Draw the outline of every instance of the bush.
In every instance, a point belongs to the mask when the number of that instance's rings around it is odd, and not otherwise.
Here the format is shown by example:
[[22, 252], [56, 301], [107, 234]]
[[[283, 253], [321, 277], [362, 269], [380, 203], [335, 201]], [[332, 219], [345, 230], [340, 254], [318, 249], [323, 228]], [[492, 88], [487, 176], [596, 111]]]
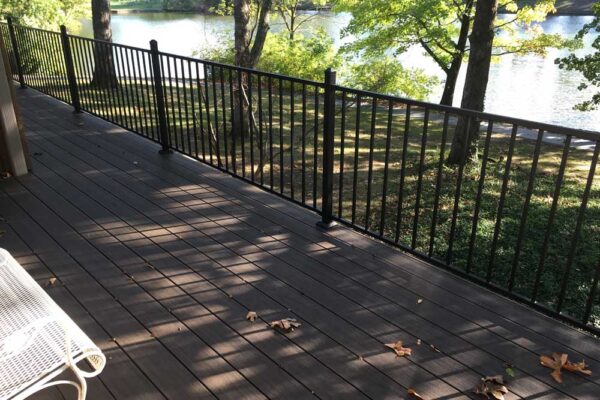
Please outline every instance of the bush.
[[433, 77], [426, 74], [420, 69], [406, 69], [394, 58], [390, 56], [382, 56], [378, 57], [370, 57], [350, 65], [346, 73], [342, 74], [343, 78], [343, 84], [357, 89], [364, 90], [396, 96], [400, 96], [423, 100], [430, 94], [432, 90], [439, 82], [437, 77]]

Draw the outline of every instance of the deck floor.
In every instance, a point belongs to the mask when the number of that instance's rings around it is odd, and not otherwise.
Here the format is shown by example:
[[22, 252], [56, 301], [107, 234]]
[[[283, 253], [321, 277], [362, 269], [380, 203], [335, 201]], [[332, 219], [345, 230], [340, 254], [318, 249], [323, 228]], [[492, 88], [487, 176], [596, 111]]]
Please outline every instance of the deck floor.
[[[414, 388], [426, 399], [482, 398], [470, 392], [482, 376], [504, 374], [508, 363], [516, 375], [509, 379], [507, 399], [600, 399], [600, 342], [596, 339], [342, 226], [325, 233], [315, 227], [318, 215], [181, 155], [159, 156], [158, 145], [87, 114], [73, 115], [70, 107], [33, 90], [17, 90], [33, 156], [33, 172], [25, 178], [0, 180], [0, 246], [9, 250], [102, 349], [109, 360], [103, 374], [91, 380], [88, 399], [367, 399], [406, 399], [407, 388]], [[566, 352], [574, 362], [585, 358], [595, 373], [590, 377], [564, 373], [565, 383], [557, 384], [539, 363], [539, 354]], [[289, 317], [297, 318], [303, 326], [288, 335], [278, 333], [266, 326], [269, 321]], [[414, 351], [411, 357], [397, 358], [383, 344], [401, 340]], [[52, 389], [38, 395], [39, 399], [73, 398], [70, 389]], [[244, 318], [249, 310], [257, 311], [259, 319], [252, 324]], [[58, 282], [50, 286], [47, 279], [54, 276]]]

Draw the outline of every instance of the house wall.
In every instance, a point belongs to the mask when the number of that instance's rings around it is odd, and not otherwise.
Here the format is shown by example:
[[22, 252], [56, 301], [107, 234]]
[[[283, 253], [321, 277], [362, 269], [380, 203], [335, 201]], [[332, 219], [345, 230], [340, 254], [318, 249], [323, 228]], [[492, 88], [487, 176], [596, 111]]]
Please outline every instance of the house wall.
[[7, 56], [6, 49], [0, 36], [0, 173], [6, 174], [7, 172], [14, 176], [24, 175], [28, 172], [27, 158], [24, 148], [24, 139], [19, 128], [15, 106], [15, 102]]

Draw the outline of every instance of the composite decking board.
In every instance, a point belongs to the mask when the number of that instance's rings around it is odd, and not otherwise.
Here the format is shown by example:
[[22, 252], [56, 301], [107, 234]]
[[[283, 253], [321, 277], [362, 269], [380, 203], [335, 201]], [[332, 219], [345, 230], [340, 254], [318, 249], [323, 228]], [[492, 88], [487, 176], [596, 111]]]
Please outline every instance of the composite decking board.
[[[533, 313], [524, 313], [527, 309], [429, 266], [388, 247], [345, 229], [339, 229], [323, 234], [312, 226], [317, 217], [310, 212], [192, 161], [176, 155], [165, 159], [156, 155], [157, 146], [130, 134], [123, 135], [121, 129], [100, 122], [90, 116], [70, 117], [70, 109], [61, 104], [64, 114], [38, 119], [42, 112], [25, 122], [48, 143], [53, 143], [52, 130], [59, 135], [60, 146], [47, 145], [59, 150], [65, 146], [75, 151], [79, 148], [84, 156], [89, 151], [110, 160], [109, 177], [124, 184], [136, 182], [132, 190], [142, 196], [148, 193], [147, 185], [158, 193], [150, 199], [151, 206], [133, 196], [124, 198], [126, 203], [133, 202], [142, 212], [126, 215], [128, 222], [110, 217], [101, 225], [110, 231], [95, 231], [95, 227], [86, 223], [80, 224], [81, 235], [91, 240], [121, 240], [131, 249], [147, 249], [150, 256], [155, 245], [169, 248], [172, 234], [194, 237], [193, 228], [206, 233], [212, 238], [198, 236], [198, 245], [205, 245], [210, 262], [198, 261], [189, 266], [210, 278], [194, 286], [203, 289], [220, 286], [234, 293], [246, 303], [266, 301], [276, 310], [293, 300], [303, 315], [308, 315], [311, 310], [317, 310], [323, 318], [333, 314], [326, 307], [342, 310], [346, 306], [343, 299], [353, 295], [357, 298], [367, 298], [365, 305], [383, 307], [373, 310], [375, 315], [390, 318], [402, 308], [408, 310], [415, 295], [424, 298], [428, 306], [450, 302], [454, 308], [470, 307], [465, 311], [449, 309], [485, 332], [470, 333], [469, 340], [481, 346], [496, 346], [493, 353], [511, 355], [515, 343], [533, 352], [550, 352], [564, 347], [553, 346], [565, 332], [570, 341], [582, 337], [578, 343], [566, 345], [584, 348], [591, 346], [591, 354], [598, 350], [590, 338], [554, 321]], [[277, 272], [292, 283], [299, 282], [306, 286], [312, 280], [300, 269], [305, 268], [316, 277], [323, 276], [327, 283], [320, 291], [333, 291], [328, 294], [313, 292], [313, 296], [332, 296], [333, 305], [305, 300], [278, 279], [266, 273], [259, 264], [244, 264], [239, 261], [254, 254], [262, 254], [268, 263], [277, 262]], [[457, 295], [445, 298], [447, 289], [440, 289], [441, 279], [448, 279], [455, 291], [468, 288], [478, 296], [484, 296], [487, 309], [495, 298], [500, 305], [509, 305], [488, 317], [491, 311]], [[163, 302], [174, 307], [182, 304], [177, 291], [162, 280], [147, 279], [143, 268], [139, 274], [148, 289], [160, 294]], [[511, 312], [512, 307], [542, 328], [558, 330], [559, 334], [549, 332], [547, 338], [518, 323], [507, 320], [505, 315]], [[523, 388], [537, 391], [535, 398], [561, 397], [560, 392], [528, 384]], [[185, 267], [179, 264], [166, 265], [164, 271], [186, 280]], [[243, 285], [237, 279], [253, 280], [258, 296], [245, 294]], [[307, 267], [289, 258], [286, 263], [277, 251], [306, 258]], [[185, 248], [171, 248], [173, 259], [182, 260], [191, 253]], [[220, 307], [218, 290], [211, 288], [211, 307]], [[592, 396], [588, 381], [581, 385], [580, 399]], [[109, 129], [114, 132], [108, 135], [86, 133], [92, 124], [100, 133]], [[367, 290], [372, 284], [385, 295], [380, 299]], [[198, 318], [193, 302], [182, 309]], [[54, 101], [35, 99], [51, 110], [55, 109]], [[396, 286], [408, 285], [410, 290], [395, 294]], [[92, 169], [85, 171], [92, 176], [99, 174]], [[189, 221], [192, 226], [184, 225], [177, 219]], [[121, 200], [109, 205], [123, 207]], [[320, 321], [312, 317], [307, 324], [316, 323]], [[83, 128], [72, 120], [83, 120]], [[341, 269], [345, 266], [340, 260], [350, 264], [351, 268]], [[346, 340], [344, 335], [338, 335], [335, 340]], [[390, 263], [399, 264], [398, 268], [389, 268]], [[503, 338], [509, 338], [513, 343], [505, 344]], [[301, 251], [309, 251], [308, 257], [302, 255]], [[366, 285], [359, 285], [356, 281], [361, 279]], [[539, 379], [537, 370], [532, 372]]]
[[[153, 232], [146, 232], [150, 234], [151, 237], [153, 233]], [[329, 379], [328, 384], [331, 385], [331, 381]], [[239, 315], [243, 315], [241, 311], [239, 314]]]
[[[217, 354], [210, 351], [188, 335], [187, 327], [182, 329], [183, 325], [166, 315], [166, 310], [157, 303], [154, 299], [140, 298], [141, 293], [130, 293], [131, 289], [124, 287], [114, 289], [113, 295], [119, 298], [128, 309], [134, 312], [139, 320], [152, 331], [153, 335], [160, 338], [179, 358], [190, 366], [195, 361], [186, 355], [201, 351], [210, 353], [203, 355], [198, 367], [194, 369], [199, 376], [220, 398], [236, 398], [241, 396], [245, 398], [259, 398], [264, 397], [247, 387], [237, 389], [239, 377], [232, 377], [228, 379], [227, 374], [238, 374], [234, 369], [223, 367], [224, 361]], [[116, 263], [119, 258], [128, 260], [127, 272], [133, 275], [137, 283], [140, 276], [146, 275], [148, 280], [156, 279], [156, 272], [148, 268], [142, 259], [134, 259], [138, 256], [122, 251], [124, 247], [116, 240], [107, 245], [106, 238], [102, 238], [107, 251]], [[125, 282], [128, 277], [120, 272], [116, 274]], [[79, 216], [76, 216], [76, 220], [85, 220]], [[47, 181], [52, 178], [46, 176]]]
[[[469, 389], [463, 388], [463, 390], [467, 390]], [[471, 379], [471, 383], [473, 380], [474, 379]], [[448, 365], [444, 366], [447, 367], [448, 367]], [[482, 371], [482, 373], [484, 372], [486, 371]], [[476, 378], [475, 379], [476, 381]], [[464, 387], [464, 384], [463, 385]]]
[[[78, 300], [75, 295], [79, 282], [73, 282], [72, 274], [63, 274], [58, 272], [56, 257], [45, 261], [46, 257], [41, 251], [47, 251], [31, 245], [33, 235], [40, 235], [35, 230], [35, 223], [23, 215], [19, 215], [18, 209], [9, 207], [0, 195], [0, 202], [6, 210], [10, 210], [10, 217], [7, 218], [11, 227], [10, 234], [6, 238], [9, 244], [8, 248], [12, 250], [14, 241], [18, 233], [11, 228], [16, 227], [21, 233], [20, 238], [27, 238], [29, 249], [24, 254], [17, 250], [17, 258], [29, 262], [41, 263], [51, 275], [59, 278], [59, 287], [68, 293], [68, 298], [63, 304], [54, 287], [48, 289], [50, 295], [62, 305], [67, 313], [71, 315], [81, 309], [89, 319], [89, 324], [86, 319], [74, 318], [101, 348], [107, 357], [107, 368], [99, 379], [108, 384], [117, 398], [124, 398], [165, 399], [150, 380], [138, 370], [138, 368], [116, 343], [112, 341], [109, 334], [95, 317], [93, 312]], [[44, 242], [51, 239], [43, 238]], [[115, 369], [116, 364], [119, 368]]]
[[[143, 368], [144, 372], [161, 390], [168, 398], [176, 398], [184, 393], [195, 398], [215, 398], [166, 348], [150, 335], [149, 331], [117, 300], [110, 296], [103, 296], [103, 299], [95, 299], [95, 308], [89, 307], [89, 311], [101, 322], [103, 326], [112, 328], [111, 332], [118, 342]], [[47, 238], [46, 241], [56, 240], [66, 251], [64, 256], [69, 255], [91, 276], [89, 270], [95, 268], [105, 268], [110, 262], [105, 258], [90, 254], [91, 245], [85, 241], [73, 241], [75, 234], [44, 204], [22, 189], [13, 188], [17, 182], [9, 182], [1, 187], [21, 206], [31, 214], [36, 223], [48, 230], [52, 238]], [[91, 293], [98, 295], [100, 291], [98, 285], [108, 290], [107, 284], [113, 281], [118, 284], [114, 279], [101, 278], [103, 283], [99, 280], [92, 280], [91, 285], [97, 289], [87, 288], [83, 282], [71, 283], [70, 286], [84, 292], [77, 295], [78, 299], [89, 302]], [[60, 280], [69, 280], [73, 277], [66, 273], [62, 277], [57, 274]], [[165, 376], [164, 370], [170, 371], [169, 376]], [[77, 246], [88, 247], [85, 251]], [[124, 320], [117, 319], [120, 313]], [[124, 309], [127, 314], [118, 312]], [[23, 180], [31, 178], [26, 176]]]
[[[496, 333], [527, 347], [533, 343], [540, 344], [548, 343], [541, 348], [529, 347], [533, 351], [549, 352], [564, 349], [564, 351], [573, 354], [573, 349], [579, 353], [572, 355], [572, 358], [598, 359], [598, 347], [590, 337], [529, 309], [504, 298], [482, 289], [473, 291], [478, 297], [478, 303], [444, 289], [439, 291], [438, 296], [442, 298], [449, 296], [456, 298], [457, 302], [450, 302], [457, 313], [461, 311], [468, 316], [477, 316], [483, 325], [487, 325]], [[357, 246], [373, 246], [378, 250], [385, 247], [386, 259], [376, 255], [367, 254], [353, 254], [353, 258], [358, 258], [358, 262], [375, 259], [388, 266], [393, 265], [402, 265], [406, 268], [407, 264], [411, 264], [413, 268], [405, 273], [414, 276], [419, 276], [424, 285], [432, 285], [430, 281], [431, 275], [456, 289], [454, 293], [460, 293], [471, 284], [449, 275], [442, 271], [431, 274], [430, 268], [417, 270], [415, 265], [423, 265], [422, 261], [403, 255], [399, 251], [389, 248], [363, 236], [345, 229], [337, 229], [329, 233], [331, 240], [336, 241], [336, 236], [341, 235], [350, 236], [354, 240], [360, 242]], [[511, 314], [517, 313], [522, 319], [535, 323], [521, 324], [513, 320]], [[352, 250], [356, 253], [356, 248], [339, 241], [345, 248], [338, 252], [340, 257], [344, 257], [344, 250]], [[545, 329], [540, 323], [555, 325], [552, 330]], [[288, 207], [285, 214], [291, 214], [294, 207]], [[306, 226], [308, 230], [315, 231], [311, 226]], [[306, 215], [306, 210], [298, 209]], [[434, 285], [440, 287], [439, 283], [435, 281]], [[224, 175], [223, 180], [231, 179]], [[251, 186], [249, 190], [258, 190]], [[485, 308], [476, 303], [485, 304]], [[532, 330], [532, 326], [536, 326], [536, 331]]]
[[[329, 385], [334, 386], [333, 380], [335, 380], [333, 376], [328, 376], [326, 372], [322, 372], [318, 374], [314, 374], [315, 366], [305, 365], [307, 370], [314, 371], [306, 378], [310, 378], [314, 376], [313, 381], [317, 377], [323, 380], [324, 384], [321, 384], [321, 390], [324, 392], [325, 384]], [[76, 221], [80, 221], [85, 219], [80, 216], [75, 216], [74, 219]], [[237, 317], [239, 319], [244, 317], [245, 313], [240, 312]], [[121, 299], [125, 299], [117, 293], [114, 294]], [[133, 306], [125, 304], [131, 311], [132, 307]], [[131, 257], [127, 257], [126, 253], [121, 255], [122, 256], [131, 259]], [[295, 360], [295, 363], [301, 364], [299, 360]], [[123, 208], [121, 204], [120, 206], [121, 210]], [[111, 249], [111, 252], [115, 250], [116, 249]], [[62, 190], [66, 190], [63, 187]], [[97, 193], [94, 195], [98, 195]], [[134, 272], [134, 276], [136, 275]]]
[[[578, 390], [583, 391], [587, 390], [587, 389], [584, 384], [584, 386], [579, 385], [578, 388]], [[505, 353], [502, 355], [506, 355]], [[515, 358], [513, 357], [512, 357], [513, 359]], [[549, 383], [552, 384], [552, 382]], [[507, 358], [509, 357], [504, 357]], [[424, 306], [423, 308], [425, 308]]]
[[[584, 384], [583, 388], [582, 386], [578, 386], [578, 390], [581, 391], [585, 391], [586, 389]], [[542, 368], [538, 366], [536, 361], [535, 366], [535, 367], [539, 368], [537, 369]]]

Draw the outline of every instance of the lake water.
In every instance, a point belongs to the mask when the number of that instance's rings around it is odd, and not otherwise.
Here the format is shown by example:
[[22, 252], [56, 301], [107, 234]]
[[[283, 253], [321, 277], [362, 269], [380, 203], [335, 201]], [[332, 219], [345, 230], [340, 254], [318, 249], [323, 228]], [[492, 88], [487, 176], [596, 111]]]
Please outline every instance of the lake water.
[[[492, 65], [485, 107], [488, 112], [577, 128], [600, 131], [600, 111], [580, 112], [572, 109], [573, 105], [590, 97], [594, 90], [582, 92], [576, 89], [581, 80], [580, 74], [561, 70], [553, 63], [557, 57], [565, 55], [566, 51], [550, 50], [547, 56], [502, 56], [500, 61]], [[233, 32], [233, 17], [214, 16], [180, 13], [149, 13], [137, 14], [112, 15], [114, 42], [148, 48], [150, 39], [156, 39], [162, 51], [188, 56], [204, 46], [213, 44], [219, 40], [219, 35]], [[572, 37], [586, 23], [593, 17], [571, 16], [554, 16], [548, 18], [542, 26], [547, 33], [558, 33]], [[338, 46], [352, 38], [341, 38], [341, 31], [351, 18], [349, 14], [325, 13], [310, 21], [310, 25], [323, 27], [335, 41]], [[398, 58], [405, 66], [422, 68], [429, 74], [443, 76], [441, 70], [416, 47]], [[459, 81], [455, 103], [459, 103], [466, 70], [465, 63]], [[91, 22], [83, 21], [81, 35], [92, 36]], [[588, 38], [583, 49], [579, 50], [580, 55], [590, 51], [592, 38]], [[442, 85], [428, 99], [433, 102], [439, 101]], [[275, 18], [271, 24], [274, 31], [280, 30], [284, 27]]]

